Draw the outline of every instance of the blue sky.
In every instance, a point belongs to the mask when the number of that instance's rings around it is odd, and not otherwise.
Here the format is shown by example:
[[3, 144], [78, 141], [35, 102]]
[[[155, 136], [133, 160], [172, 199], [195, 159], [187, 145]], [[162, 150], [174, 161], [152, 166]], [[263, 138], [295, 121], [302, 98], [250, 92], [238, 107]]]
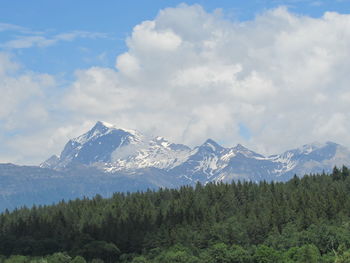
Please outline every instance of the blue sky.
[[122, 127], [136, 129], [151, 135], [161, 135], [173, 141], [193, 146], [212, 138], [227, 147], [240, 143], [262, 153], [271, 154], [316, 141], [334, 141], [350, 147], [350, 107], [350, 93], [347, 88], [350, 69], [350, 0], [306, 0], [192, 1], [158, 0], [146, 1], [38, 0], [26, 1], [18, 0], [0, 1], [0, 131], [0, 162], [11, 162], [36, 165], [52, 154], [58, 154], [68, 139], [79, 135], [88, 129], [98, 120], [107, 121]]

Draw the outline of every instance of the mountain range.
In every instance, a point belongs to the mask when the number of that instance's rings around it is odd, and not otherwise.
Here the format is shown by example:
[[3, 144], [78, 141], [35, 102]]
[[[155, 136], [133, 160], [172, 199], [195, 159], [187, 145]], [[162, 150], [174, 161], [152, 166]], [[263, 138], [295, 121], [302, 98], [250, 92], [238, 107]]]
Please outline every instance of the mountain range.
[[211, 139], [206, 140], [202, 145], [192, 148], [182, 144], [173, 143], [162, 137], [148, 137], [135, 130], [121, 129], [110, 124], [98, 121], [89, 131], [78, 137], [69, 140], [59, 156], [54, 155], [38, 166], [22, 166], [11, 164], [0, 164], [0, 210], [9, 209], [24, 205], [30, 206], [34, 204], [50, 204], [58, 201], [92, 196], [98, 194], [109, 196], [115, 192], [142, 191], [163, 187], [174, 188], [183, 185], [194, 185], [198, 182], [205, 184], [211, 182], [230, 182], [234, 180], [263, 181], [286, 181], [295, 175], [302, 176], [308, 173], [330, 172], [334, 166], [350, 165], [350, 151], [345, 147], [333, 142], [307, 144], [280, 154], [265, 156], [250, 150], [240, 144], [230, 148], [225, 148]]

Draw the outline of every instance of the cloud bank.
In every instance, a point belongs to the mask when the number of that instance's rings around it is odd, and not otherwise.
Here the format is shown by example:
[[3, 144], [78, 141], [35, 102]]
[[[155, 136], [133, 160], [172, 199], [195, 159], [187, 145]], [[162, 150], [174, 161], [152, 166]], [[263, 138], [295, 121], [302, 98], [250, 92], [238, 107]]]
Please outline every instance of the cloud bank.
[[[96, 120], [105, 120], [121, 127], [132, 128], [151, 134], [164, 136], [174, 141], [191, 145], [199, 144], [211, 137], [226, 146], [232, 146], [239, 142], [260, 152], [274, 153], [309, 142], [330, 140], [350, 146], [350, 116], [349, 112], [350, 94], [349, 84], [350, 68], [350, 16], [330, 12], [318, 19], [291, 13], [285, 7], [269, 10], [259, 15], [253, 21], [241, 22], [230, 21], [216, 13], [208, 13], [200, 6], [181, 5], [175, 8], [162, 9], [154, 20], [143, 22], [135, 26], [127, 40], [128, 51], [117, 56], [115, 68], [94, 67], [76, 72], [76, 78], [57, 99], [56, 117], [47, 121], [47, 127], [43, 131], [47, 136], [46, 140], [56, 141], [52, 147], [47, 147], [45, 154], [60, 150], [68, 136], [77, 135]], [[0, 110], [0, 118], [8, 120], [11, 107], [19, 109], [26, 97], [25, 91], [14, 102]], [[32, 134], [32, 142], [41, 141], [40, 137]], [[44, 153], [32, 155], [33, 160], [38, 160]], [[47, 103], [40, 100], [35, 106], [45, 105], [48, 109]], [[40, 74], [35, 83], [43, 86]], [[242, 134], [242, 126], [250, 135]], [[32, 93], [39, 92], [34, 84]], [[52, 113], [47, 109], [46, 113], [49, 119]], [[12, 89], [1, 85], [0, 89]], [[22, 157], [30, 157], [30, 151]], [[11, 68], [11, 61], [7, 61]]]

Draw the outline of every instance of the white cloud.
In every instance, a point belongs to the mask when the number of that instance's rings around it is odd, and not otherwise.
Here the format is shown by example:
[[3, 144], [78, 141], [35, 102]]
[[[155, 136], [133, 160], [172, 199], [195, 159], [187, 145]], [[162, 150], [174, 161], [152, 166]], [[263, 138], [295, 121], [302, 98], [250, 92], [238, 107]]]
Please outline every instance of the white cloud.
[[1, 44], [1, 47], [4, 48], [13, 49], [17, 49], [30, 48], [34, 46], [40, 47], [44, 47], [52, 45], [56, 42], [54, 39], [49, 39], [43, 36], [21, 36], [16, 39], [8, 41], [8, 42]]
[[30, 111], [25, 110], [21, 115], [25, 114], [29, 117], [34, 107], [38, 113], [39, 111], [38, 106], [34, 103], [39, 99], [44, 98], [44, 91], [45, 89], [54, 85], [54, 79], [50, 76], [46, 74], [37, 74], [30, 72], [25, 72], [17, 74], [20, 66], [12, 61], [7, 54], [0, 53], [0, 88], [1, 92], [0, 101], [0, 118], [7, 124], [15, 122], [15, 119], [11, 120], [11, 116], [13, 116], [23, 109], [30, 108]]
[[10, 31], [14, 32], [18, 32], [24, 34], [42, 34], [43, 32], [38, 31], [34, 31], [28, 28], [14, 24], [4, 23], [0, 22], [0, 32]]
[[[48, 157], [54, 148], [56, 152], [63, 146], [66, 139], [80, 134], [97, 120], [104, 120], [125, 128], [135, 128], [146, 133], [165, 136], [174, 141], [194, 145], [201, 143], [210, 137], [229, 147], [240, 142], [258, 151], [274, 153], [309, 142], [333, 140], [350, 147], [350, 136], [346, 131], [350, 130], [349, 96], [350, 52], [350, 16], [327, 12], [321, 19], [293, 14], [284, 8], [269, 10], [257, 16], [254, 20], [245, 22], [234, 22], [226, 20], [216, 13], [208, 13], [199, 6], [180, 5], [176, 8], [168, 8], [161, 11], [153, 21], [145, 21], [136, 26], [127, 40], [128, 50], [116, 58], [116, 68], [94, 67], [76, 72], [76, 79], [65, 91], [65, 95], [55, 110], [68, 118], [53, 118], [61, 127], [51, 121], [49, 127], [40, 133], [41, 139], [34, 135], [33, 144], [49, 140], [51, 146], [44, 151]], [[14, 90], [24, 90], [13, 104], [13, 111], [22, 105], [30, 96], [24, 88], [15, 82], [28, 80], [30, 93], [38, 97], [47, 95], [36, 83], [40, 83], [40, 77], [17, 76], [11, 85]], [[40, 101], [41, 106], [25, 113], [31, 116], [40, 116], [49, 120], [53, 116], [46, 103]], [[248, 128], [251, 135], [249, 139], [243, 138], [239, 131], [240, 124]], [[5, 64], [11, 65], [4, 70], [0, 62], [0, 73], [17, 66], [8, 60]], [[67, 41], [72, 37], [68, 35], [60, 37]], [[11, 106], [7, 106], [4, 114], [9, 114]]]
[[23, 27], [17, 25], [6, 23], [0, 23], [0, 32], [7, 31], [26, 31], [27, 29]]
[[79, 38], [88, 38], [92, 39], [101, 38], [106, 38], [107, 34], [103, 33], [82, 31], [75, 31], [64, 33], [57, 34], [52, 36], [46, 36], [46, 34], [42, 32], [38, 32], [24, 31], [25, 29], [14, 25], [2, 24], [0, 22], [0, 32], [11, 29], [20, 31], [21, 33], [25, 33], [25, 35], [19, 35], [14, 39], [0, 44], [0, 48], [11, 49], [20, 49], [36, 47], [46, 47], [51, 46], [61, 41], [72, 41]]
[[[313, 18], [292, 14], [285, 8], [277, 8], [258, 15], [254, 21], [240, 22], [231, 22], [215, 14], [206, 13], [200, 6], [181, 5], [176, 8], [163, 9], [153, 21], [145, 21], [136, 26], [127, 41], [129, 50], [117, 58], [116, 69], [99, 69], [101, 81], [88, 81], [93, 68], [81, 73], [72, 87], [72, 92], [68, 98], [75, 94], [75, 100], [69, 99], [67, 105], [77, 114], [87, 118], [92, 116], [102, 118], [125, 127], [136, 128], [169, 137], [174, 140], [194, 145], [203, 141], [209, 137], [225, 142], [227, 146], [242, 142], [258, 150], [264, 150], [271, 153], [316, 140], [334, 140], [350, 146], [350, 136], [343, 136], [344, 129], [348, 129], [349, 117], [346, 100], [335, 100], [348, 92], [348, 83], [350, 47], [350, 15], [342, 15], [335, 13], [327, 13], [321, 18]], [[239, 135], [239, 123], [244, 123], [251, 131], [252, 137], [247, 141]], [[336, 132], [329, 127], [337, 124], [344, 126]], [[90, 101], [95, 111], [81, 106]]]
[[1, 148], [0, 150], [1, 162], [8, 161], [24, 163], [32, 163], [47, 155], [49, 150], [56, 150], [56, 147], [47, 147], [50, 138], [54, 133], [54, 129], [59, 127], [53, 123], [57, 120], [53, 114], [55, 101], [51, 94], [56, 93], [51, 90], [57, 88], [55, 78], [47, 74], [41, 74], [25, 70], [7, 54], [0, 52], [0, 123], [1, 131], [0, 140]]
[[0, 52], [0, 76], [2, 76], [15, 71], [19, 69], [19, 64], [11, 60], [11, 58], [9, 54], [2, 52]]
[[116, 66], [118, 68], [121, 73], [129, 77], [130, 78], [137, 76], [137, 74], [140, 69], [140, 67], [138, 59], [134, 56], [130, 55], [130, 53], [125, 53], [117, 57]]
[[144, 53], [151, 51], [157, 50], [160, 52], [170, 52], [176, 50], [180, 46], [182, 41], [180, 37], [173, 32], [173, 31], [169, 29], [161, 30], [157, 30], [155, 21], [146, 21], [141, 24], [136, 26], [133, 31], [131, 39], [129, 39], [128, 44], [130, 48], [136, 51], [140, 51]]

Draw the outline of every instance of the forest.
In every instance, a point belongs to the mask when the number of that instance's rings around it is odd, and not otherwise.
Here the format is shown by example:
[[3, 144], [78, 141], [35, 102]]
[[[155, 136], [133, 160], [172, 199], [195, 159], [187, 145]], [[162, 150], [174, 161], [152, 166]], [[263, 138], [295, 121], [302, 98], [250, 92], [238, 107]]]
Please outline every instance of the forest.
[[345, 166], [340, 169], [335, 167], [332, 173], [312, 174], [301, 177], [294, 176], [289, 182], [243, 182], [198, 184], [194, 187], [186, 186], [176, 189], [164, 189], [133, 193], [116, 193], [110, 198], [103, 198], [98, 195], [91, 199], [86, 198], [60, 202], [50, 206], [23, 207], [10, 212], [6, 210], [0, 216], [0, 262], [82, 263], [86, 262], [101, 263], [121, 262], [142, 263], [249, 263], [332, 262], [341, 263], [350, 262], [350, 170]]

